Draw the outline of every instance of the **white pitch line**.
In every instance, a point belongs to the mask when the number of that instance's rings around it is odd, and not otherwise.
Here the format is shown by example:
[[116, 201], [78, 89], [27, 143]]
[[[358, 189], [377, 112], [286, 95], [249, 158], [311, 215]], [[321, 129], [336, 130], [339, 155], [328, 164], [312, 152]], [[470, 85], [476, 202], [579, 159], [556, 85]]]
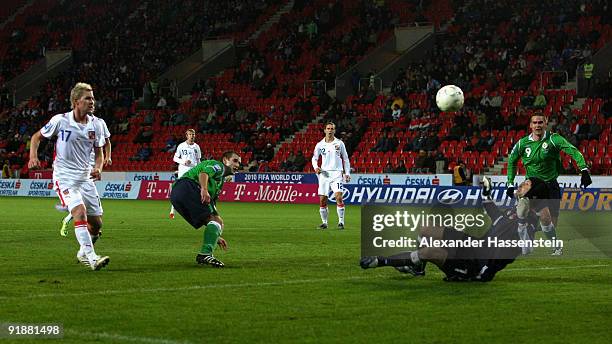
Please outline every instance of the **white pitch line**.
[[[38, 294], [15, 296], [0, 296], [0, 300], [13, 299], [43, 298], [62, 297], [88, 296], [97, 295], [113, 295], [135, 293], [179, 292], [185, 291], [224, 288], [242, 288], [257, 287], [278, 286], [300, 284], [306, 284], [324, 282], [331, 282], [357, 280], [384, 277], [380, 275], [369, 275], [363, 276], [355, 276], [340, 278], [305, 279], [301, 280], [287, 280], [271, 282], [244, 283], [228, 284], [199, 285], [183, 287], [149, 288], [138, 288], [111, 290], [103, 290], [86, 292], [66, 293], [58, 293]], [[530, 271], [553, 270], [578, 269], [608, 267], [611, 265], [605, 264], [599, 264], [595, 265], [571, 266], [536, 267], [530, 268], [508, 268], [501, 271]]]
[[65, 330], [64, 333], [73, 336], [75, 336], [89, 340], [93, 338], [104, 339], [109, 339], [115, 342], [133, 342], [153, 344], [191, 344], [191, 342], [185, 341], [179, 341], [167, 339], [162, 339], [146, 337], [141, 337], [129, 336], [111, 333], [103, 332], [87, 332], [71, 330]]
[[9, 297], [5, 296], [0, 296], [0, 299], [12, 299], [57, 297], [66, 296], [70, 297], [77, 296], [108, 295], [135, 293], [146, 293], [165, 292], [184, 291], [209, 289], [226, 288], [264, 287], [269, 286], [277, 286], [299, 284], [305, 284], [323, 282], [354, 280], [378, 277], [374, 275], [369, 275], [367, 276], [360, 276], [331, 279], [327, 278], [298, 280], [287, 280], [271, 282], [246, 283], [228, 284], [198, 285], [185, 287], [163, 288], [137, 288], [113, 290], [104, 290], [87, 292], [65, 293], [33, 294], [34, 295], [13, 296]]
[[611, 265], [605, 264], [599, 264], [597, 265], [593, 265], [575, 266], [571, 266], [567, 267], [563, 266], [545, 267], [527, 268], [514, 268], [504, 269], [500, 271], [519, 271], [540, 270], [554, 270], [571, 269], [590, 268], [607, 267]]

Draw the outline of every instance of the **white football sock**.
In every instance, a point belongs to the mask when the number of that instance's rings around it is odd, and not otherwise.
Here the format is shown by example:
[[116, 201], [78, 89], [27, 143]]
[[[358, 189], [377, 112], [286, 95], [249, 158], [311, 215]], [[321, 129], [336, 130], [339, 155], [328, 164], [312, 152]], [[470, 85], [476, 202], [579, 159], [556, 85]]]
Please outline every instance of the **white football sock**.
[[[554, 239], [558, 239], [557, 236], [556, 230], [554, 225], [551, 221], [551, 223], [547, 225], [543, 225], [541, 221], [540, 224], [542, 231], [546, 238], [550, 240]], [[558, 244], [555, 248], [556, 249], [561, 248]]]
[[320, 215], [323, 223], [326, 224], [328, 223], [328, 208], [326, 207], [320, 207]]
[[170, 214], [174, 214], [174, 208], [175, 207], [171, 206]]
[[542, 222], [540, 222], [540, 224], [541, 228], [545, 235], [550, 236], [551, 240], [554, 234], [555, 236], [556, 234], [556, 233], [554, 225], [552, 222], [550, 224], [546, 225], [542, 224]]
[[[519, 239], [523, 240], [526, 243], [529, 241], [531, 241], [528, 230], [528, 226], [527, 223], [519, 223], [518, 226], [518, 231]], [[531, 254], [529, 253], [533, 252], [533, 247], [529, 246], [526, 244], [521, 248], [523, 256], [524, 255]]]
[[412, 251], [410, 254], [411, 261], [415, 264], [419, 264], [420, 263], [420, 259], [418, 255], [418, 251], [414, 250], [416, 251]]
[[344, 206], [337, 206], [337, 212], [339, 220], [339, 224], [340, 223], [344, 224], [344, 220], [345, 208]]
[[87, 257], [91, 264], [98, 258], [95, 252], [90, 234], [87, 228], [87, 223], [81, 224], [75, 226], [75, 235], [80, 245], [80, 252], [84, 253]]
[[64, 218], [62, 221], [64, 223], [69, 223], [72, 219], [73, 218], [71, 213], [67, 213], [69, 214], [65, 217]]

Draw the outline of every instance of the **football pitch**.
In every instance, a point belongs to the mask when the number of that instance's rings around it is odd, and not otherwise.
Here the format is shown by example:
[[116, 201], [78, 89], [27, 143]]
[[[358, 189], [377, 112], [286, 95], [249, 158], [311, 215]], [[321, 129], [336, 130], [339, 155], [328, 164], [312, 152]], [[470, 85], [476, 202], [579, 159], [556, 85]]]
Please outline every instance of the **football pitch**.
[[[430, 264], [425, 277], [413, 278], [388, 268], [363, 271], [358, 264], [360, 253], [360, 208], [347, 206], [346, 231], [335, 230], [336, 207], [330, 207], [330, 229], [322, 231], [315, 229], [320, 222], [317, 206], [243, 203], [221, 203], [218, 208], [225, 223], [224, 235], [229, 245], [229, 251], [215, 254], [227, 265], [223, 270], [195, 265], [195, 256], [201, 244], [202, 232], [194, 230], [179, 216], [173, 220], [168, 219], [169, 203], [156, 201], [102, 201], [105, 210], [103, 235], [96, 247], [97, 253], [111, 256], [109, 267], [95, 273], [74, 262], [78, 247], [72, 230], [68, 238], [59, 237], [59, 224], [63, 214], [54, 210], [55, 199], [2, 198], [0, 203], [0, 323], [58, 323], [64, 326], [64, 343], [239, 343], [248, 342], [453, 343], [499, 342], [516, 343], [612, 343], [612, 259], [520, 259], [501, 272], [489, 283], [448, 283], [442, 281], [443, 274]], [[16, 343], [39, 343], [41, 339], [18, 339]], [[0, 343], [13, 341], [0, 337]]]

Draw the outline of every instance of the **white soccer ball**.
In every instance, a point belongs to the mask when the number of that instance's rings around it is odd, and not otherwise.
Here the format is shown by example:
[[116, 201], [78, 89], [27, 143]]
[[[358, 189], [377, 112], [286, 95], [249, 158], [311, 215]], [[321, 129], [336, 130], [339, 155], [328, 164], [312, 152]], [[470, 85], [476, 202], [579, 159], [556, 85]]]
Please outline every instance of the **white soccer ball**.
[[462, 90], [458, 87], [454, 85], [446, 85], [438, 90], [436, 97], [436, 103], [438, 107], [441, 111], [446, 111], [450, 112], [457, 111], [463, 107], [464, 101], [464, 95]]

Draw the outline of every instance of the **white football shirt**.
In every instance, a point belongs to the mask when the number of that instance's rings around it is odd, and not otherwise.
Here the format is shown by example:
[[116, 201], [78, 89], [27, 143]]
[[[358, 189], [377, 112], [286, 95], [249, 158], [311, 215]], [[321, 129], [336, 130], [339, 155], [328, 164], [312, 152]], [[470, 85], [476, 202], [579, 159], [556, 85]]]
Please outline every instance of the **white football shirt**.
[[344, 175], [350, 175], [350, 165], [347, 152], [344, 143], [340, 140], [336, 138], [330, 143], [325, 142], [325, 138], [318, 142], [315, 147], [312, 160], [312, 165], [314, 169], [318, 168], [318, 162], [319, 156], [322, 156], [322, 165], [319, 167], [324, 171], [343, 171], [343, 165], [344, 167]]
[[[179, 178], [186, 172], [190, 169], [195, 166], [200, 162], [201, 158], [201, 151], [199, 146], [197, 143], [189, 144], [185, 141], [178, 146], [174, 155], [173, 161], [179, 164], [178, 173]], [[189, 159], [190, 164], [185, 164]]]
[[87, 115], [87, 124], [82, 124], [75, 121], [73, 111], [53, 116], [50, 120], [40, 131], [43, 136], [48, 139], [57, 136], [55, 151], [55, 156], [53, 166], [53, 179], [68, 182], [74, 182], [87, 181], [90, 177], [91, 167], [89, 163], [90, 155], [95, 147], [102, 147], [105, 142], [103, 130], [96, 117], [92, 115]]
[[[104, 141], [106, 145], [106, 139], [111, 137], [111, 135], [107, 126], [105, 122], [102, 118], [96, 117], [98, 121], [98, 125], [102, 125], [102, 130], [104, 134]], [[93, 168], [95, 165], [95, 150], [92, 150], [90, 157], [90, 164]]]

